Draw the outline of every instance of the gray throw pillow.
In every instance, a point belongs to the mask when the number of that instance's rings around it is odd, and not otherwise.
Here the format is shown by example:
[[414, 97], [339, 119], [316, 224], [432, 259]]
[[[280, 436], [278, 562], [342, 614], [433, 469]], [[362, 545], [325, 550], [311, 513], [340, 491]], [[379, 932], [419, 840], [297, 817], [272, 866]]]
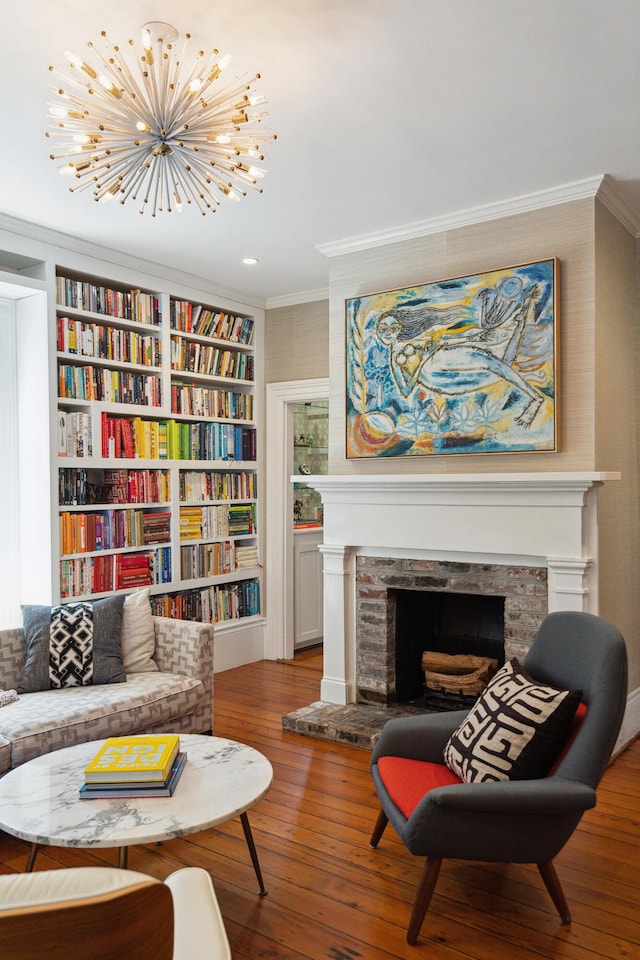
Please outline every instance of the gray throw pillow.
[[85, 601], [54, 606], [22, 605], [23, 627], [26, 649], [26, 658], [18, 693], [26, 693], [57, 688], [126, 682], [121, 645], [121, 625], [124, 596], [119, 595], [95, 601]]

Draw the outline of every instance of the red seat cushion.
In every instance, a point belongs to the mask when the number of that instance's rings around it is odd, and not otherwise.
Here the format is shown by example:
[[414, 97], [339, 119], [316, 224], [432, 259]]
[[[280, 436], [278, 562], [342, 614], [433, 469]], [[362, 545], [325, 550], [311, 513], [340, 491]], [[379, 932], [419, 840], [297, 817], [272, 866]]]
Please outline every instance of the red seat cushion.
[[[435, 763], [392, 756], [381, 756], [377, 762], [378, 770], [391, 799], [405, 817], [409, 818], [419, 802], [429, 791], [438, 787], [459, 784], [464, 782], [444, 764]], [[569, 736], [560, 754], [549, 772], [548, 776], [552, 776], [570, 748], [579, 730], [587, 709], [585, 703], [580, 703], [573, 718]]]
[[392, 756], [384, 756], [379, 758], [377, 766], [381, 777], [392, 801], [400, 810], [408, 818], [424, 795], [429, 791], [438, 787], [463, 783], [446, 765]]

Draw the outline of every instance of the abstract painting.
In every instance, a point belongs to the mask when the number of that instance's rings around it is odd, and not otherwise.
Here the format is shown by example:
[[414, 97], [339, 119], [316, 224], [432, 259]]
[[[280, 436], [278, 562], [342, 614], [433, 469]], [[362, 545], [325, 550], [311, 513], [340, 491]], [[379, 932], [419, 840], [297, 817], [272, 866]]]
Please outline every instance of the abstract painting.
[[357, 458], [554, 451], [558, 449], [558, 385], [557, 381], [558, 307], [558, 261], [555, 258], [346, 300], [347, 458]]

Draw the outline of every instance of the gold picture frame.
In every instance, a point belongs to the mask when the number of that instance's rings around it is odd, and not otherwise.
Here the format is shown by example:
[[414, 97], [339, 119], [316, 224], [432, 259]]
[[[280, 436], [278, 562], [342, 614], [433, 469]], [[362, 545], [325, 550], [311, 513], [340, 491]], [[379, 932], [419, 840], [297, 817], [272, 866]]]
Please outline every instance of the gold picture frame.
[[559, 262], [556, 258], [543, 260], [346, 300], [346, 457], [355, 458], [534, 452], [557, 452], [559, 442], [558, 327]]

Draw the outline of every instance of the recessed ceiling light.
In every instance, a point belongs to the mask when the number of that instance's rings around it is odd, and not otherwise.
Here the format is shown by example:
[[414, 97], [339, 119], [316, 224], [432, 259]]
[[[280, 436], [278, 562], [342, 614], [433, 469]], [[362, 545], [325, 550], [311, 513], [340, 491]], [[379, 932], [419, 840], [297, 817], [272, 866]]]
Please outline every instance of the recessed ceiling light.
[[242, 261], [244, 265], [255, 265], [255, 264], [259, 263], [259, 259], [255, 257], [244, 257]]

